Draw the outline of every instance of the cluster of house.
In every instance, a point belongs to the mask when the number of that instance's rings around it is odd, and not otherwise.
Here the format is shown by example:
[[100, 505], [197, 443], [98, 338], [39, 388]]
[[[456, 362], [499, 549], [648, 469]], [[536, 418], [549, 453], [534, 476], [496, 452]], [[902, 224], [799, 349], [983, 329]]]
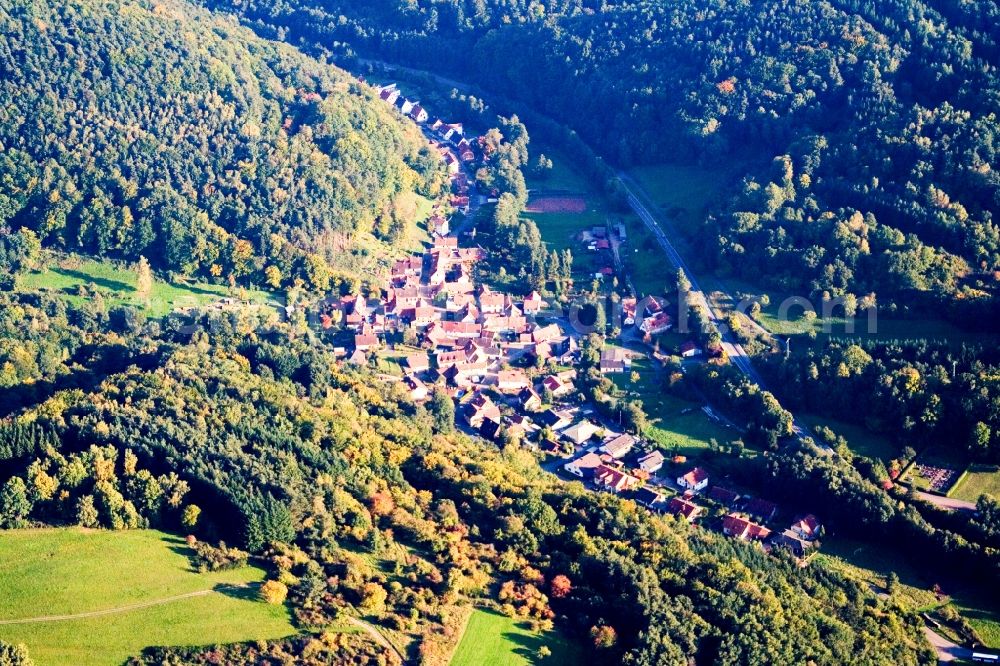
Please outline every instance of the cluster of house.
[[[419, 125], [426, 124], [427, 129], [432, 133], [431, 146], [438, 151], [449, 175], [452, 194], [450, 202], [453, 207], [467, 213], [470, 203], [470, 186], [468, 174], [460, 167], [475, 161], [479, 155], [476, 148], [478, 141], [470, 141], [465, 135], [462, 123], [447, 123], [438, 118], [429, 123], [429, 113], [416, 101], [411, 100], [400, 91], [395, 82], [377, 88], [379, 98], [393, 106], [402, 114], [410, 118]], [[447, 227], [442, 231], [435, 227], [434, 232], [442, 236], [448, 235]], [[447, 222], [444, 217], [434, 216], [432, 223], [440, 221]]]
[[[547, 305], [536, 291], [520, 298], [473, 283], [471, 265], [482, 258], [481, 248], [459, 248], [455, 237], [438, 237], [425, 253], [400, 259], [392, 267], [390, 280], [375, 300], [354, 294], [328, 303], [319, 317], [322, 327], [342, 326], [354, 334], [354, 349], [348, 360], [357, 364], [365, 363], [369, 354], [381, 347], [386, 333], [411, 331], [424, 349], [409, 356], [403, 361], [404, 379], [414, 399], [421, 400], [428, 396], [427, 383], [441, 383], [453, 397], [461, 397], [473, 391], [488, 389], [512, 395], [535, 390], [523, 369], [511, 367], [521, 361], [522, 365], [554, 359], [570, 364], [578, 348], [575, 338], [565, 334], [557, 324], [541, 324], [534, 317]], [[543, 380], [539, 390], [549, 386], [555, 396], [565, 391], [566, 378], [554, 375]], [[524, 400], [539, 396], [527, 394]]]
[[802, 557], [818, 545], [818, 540], [822, 533], [822, 526], [816, 517], [810, 514], [795, 519], [788, 528], [778, 534], [765, 525], [773, 521], [778, 511], [777, 505], [762, 498], [741, 496], [738, 492], [719, 486], [709, 486], [709, 474], [703, 469], [696, 466], [675, 479], [680, 495], [668, 496], [661, 487], [647, 483], [651, 476], [661, 469], [665, 461], [663, 455], [657, 450], [636, 457], [630, 470], [622, 460], [637, 443], [630, 435], [609, 435], [599, 447], [594, 447], [563, 465], [564, 471], [589, 482], [598, 490], [626, 494], [639, 504], [655, 512], [676, 515], [692, 523], [706, 513], [706, 507], [698, 503], [698, 496], [703, 497], [727, 511], [721, 521], [721, 531], [728, 536], [747, 542], [759, 542], [766, 548], [779, 547], [788, 548], [796, 557]]

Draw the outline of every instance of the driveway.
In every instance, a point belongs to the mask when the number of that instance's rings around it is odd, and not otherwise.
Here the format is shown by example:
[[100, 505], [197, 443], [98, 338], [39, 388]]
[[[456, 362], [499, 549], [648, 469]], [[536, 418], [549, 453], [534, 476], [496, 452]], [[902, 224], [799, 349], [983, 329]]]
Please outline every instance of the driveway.
[[972, 650], [958, 645], [945, 638], [930, 628], [925, 626], [923, 629], [925, 635], [937, 653], [939, 663], [949, 663], [957, 659], [969, 660], [972, 655]]

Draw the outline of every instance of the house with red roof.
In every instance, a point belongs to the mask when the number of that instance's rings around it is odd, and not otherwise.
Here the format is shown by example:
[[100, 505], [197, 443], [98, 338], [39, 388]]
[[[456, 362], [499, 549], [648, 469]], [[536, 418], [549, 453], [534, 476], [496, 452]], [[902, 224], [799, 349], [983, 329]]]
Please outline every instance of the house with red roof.
[[378, 337], [369, 333], [360, 333], [355, 335], [354, 343], [355, 351], [366, 352], [378, 347], [379, 343]]
[[666, 312], [661, 312], [645, 318], [640, 325], [640, 331], [648, 335], [655, 335], [668, 331], [672, 326], [672, 319]]
[[604, 466], [605, 457], [593, 452], [588, 452], [569, 462], [562, 466], [569, 473], [581, 478], [590, 478], [598, 468]]
[[694, 341], [688, 340], [681, 344], [680, 349], [680, 355], [685, 358], [690, 358], [696, 356], [701, 355], [702, 351]]
[[479, 391], [463, 407], [462, 412], [466, 422], [471, 427], [477, 429], [481, 427], [485, 419], [489, 419], [499, 422], [501, 418], [500, 408], [485, 394]]
[[718, 486], [714, 486], [707, 492], [707, 497], [725, 506], [732, 506], [740, 497], [740, 495], [734, 491]]
[[677, 485], [683, 489], [690, 490], [694, 492], [698, 492], [702, 490], [708, 485], [709, 477], [706, 471], [699, 467], [696, 467], [676, 479]]
[[594, 474], [593, 481], [597, 488], [608, 492], [617, 493], [629, 491], [641, 486], [643, 482], [638, 478], [633, 476], [622, 470], [603, 464], [594, 469]]
[[428, 397], [429, 393], [427, 388], [423, 381], [411, 374], [407, 374], [403, 379], [403, 385], [407, 388], [410, 398], [416, 402], [420, 402], [424, 400]]
[[498, 371], [497, 380], [497, 389], [504, 393], [516, 393], [522, 390], [530, 387], [530, 382], [524, 370], [517, 368], [515, 369]]
[[731, 513], [724, 517], [722, 526], [724, 534], [745, 541], [763, 540], [770, 536], [771, 531], [761, 525], [752, 522], [747, 518], [735, 513]]
[[684, 517], [689, 522], [693, 522], [704, 510], [699, 506], [679, 497], [674, 497], [668, 502], [667, 512]]
[[752, 516], [754, 516], [765, 522], [772, 520], [777, 512], [777, 504], [760, 498], [749, 498], [743, 505], [743, 511]]

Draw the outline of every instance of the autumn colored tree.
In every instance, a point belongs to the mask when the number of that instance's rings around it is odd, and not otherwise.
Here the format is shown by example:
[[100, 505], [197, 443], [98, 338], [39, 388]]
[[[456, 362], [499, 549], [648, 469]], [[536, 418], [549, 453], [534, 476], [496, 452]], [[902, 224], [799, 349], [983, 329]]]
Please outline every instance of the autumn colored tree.
[[140, 256], [136, 268], [136, 290], [138, 299], [142, 302], [148, 302], [151, 295], [154, 280], [150, 264], [144, 256]]
[[550, 583], [550, 592], [553, 598], [560, 599], [564, 598], [569, 595], [572, 589], [571, 581], [568, 577], [562, 574], [554, 576]]

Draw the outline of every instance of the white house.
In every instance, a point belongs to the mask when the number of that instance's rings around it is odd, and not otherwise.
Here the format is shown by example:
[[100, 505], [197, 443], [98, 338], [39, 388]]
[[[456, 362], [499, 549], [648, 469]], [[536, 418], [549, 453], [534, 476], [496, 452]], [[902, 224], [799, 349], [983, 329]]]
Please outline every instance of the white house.
[[685, 474], [677, 478], [677, 485], [684, 489], [687, 489], [696, 492], [703, 490], [708, 485], [709, 479], [707, 472], [700, 468], [696, 467]]
[[626, 434], [620, 434], [609, 439], [602, 445], [601, 450], [616, 459], [620, 459], [627, 455], [632, 449], [636, 443], [636, 439], [632, 435]]
[[665, 460], [664, 457], [660, 451], [656, 450], [642, 457], [638, 460], [639, 468], [651, 474], [653, 474], [662, 468]]
[[566, 471], [578, 477], [583, 478], [591, 476], [597, 468], [603, 464], [602, 456], [591, 452], [583, 455], [567, 463], [563, 466]]

